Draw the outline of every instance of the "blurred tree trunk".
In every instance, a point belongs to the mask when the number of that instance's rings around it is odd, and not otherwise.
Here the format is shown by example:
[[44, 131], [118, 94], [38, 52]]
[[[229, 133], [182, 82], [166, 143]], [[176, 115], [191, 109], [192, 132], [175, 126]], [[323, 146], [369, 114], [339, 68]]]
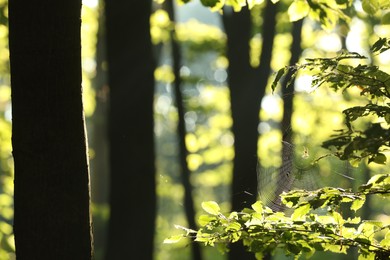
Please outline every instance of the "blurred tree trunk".
[[[239, 211], [245, 206], [249, 206], [256, 201], [257, 193], [257, 176], [256, 171], [257, 163], [257, 151], [259, 116], [261, 101], [265, 93], [265, 90], [271, 70], [270, 66], [275, 32], [275, 18], [278, 6], [268, 1], [264, 11], [264, 20], [262, 30], [263, 42], [260, 60], [260, 66], [256, 68], [252, 68], [250, 64], [250, 54], [249, 41], [251, 37], [251, 28], [252, 24], [249, 10], [245, 8], [238, 13], [224, 11], [224, 23], [227, 36], [227, 55], [229, 60], [228, 79], [229, 87], [231, 95], [231, 104], [233, 123], [233, 132], [235, 140], [234, 146], [235, 154], [233, 170], [232, 197], [232, 210]], [[253, 254], [246, 252], [242, 244], [238, 243], [231, 244], [231, 250], [229, 256], [230, 259], [254, 259]]]
[[89, 134], [90, 146], [94, 153], [94, 154], [91, 160], [91, 183], [94, 188], [92, 191], [92, 201], [95, 203], [102, 204], [107, 203], [108, 198], [108, 180], [109, 164], [108, 160], [109, 152], [107, 126], [107, 121], [109, 90], [107, 83], [106, 44], [104, 20], [104, 14], [102, 9], [99, 13], [99, 27], [97, 35], [96, 54], [96, 75], [93, 80], [93, 85], [96, 95], [95, 101], [96, 105], [94, 113], [90, 121], [91, 125]]
[[94, 251], [95, 259], [103, 259], [105, 252], [107, 242], [107, 230], [105, 209], [108, 204], [109, 163], [109, 149], [107, 125], [108, 104], [109, 92], [107, 80], [106, 44], [104, 20], [104, 10], [101, 1], [99, 4], [99, 25], [97, 34], [96, 55], [96, 74], [92, 83], [96, 94], [95, 99], [96, 104], [94, 113], [87, 122], [89, 146], [91, 149], [91, 158], [90, 162], [91, 174], [91, 186], [93, 187], [91, 197], [94, 208], [93, 214], [94, 246]]
[[110, 182], [110, 217], [108, 229], [108, 240], [106, 259], [110, 260], [135, 259], [152, 259], [156, 208], [155, 179], [154, 131], [153, 118], [154, 80], [154, 65], [150, 35], [150, 28], [149, 19], [151, 11], [151, 1], [133, 1], [119, 0], [105, 2], [106, 19], [107, 51], [110, 93], [109, 124], [110, 156], [111, 177]]
[[17, 259], [91, 259], [92, 252], [89, 205], [90, 201], [87, 153], [81, 91], [81, 42], [80, 38], [81, 14], [81, 1], [51, 1], [43, 0], [38, 2], [9, 0], [9, 35], [12, 95], [13, 137], [12, 141], [15, 167], [14, 220], [14, 228]]
[[[178, 43], [176, 39], [175, 28], [174, 26], [170, 33], [171, 43], [171, 47], [173, 62], [173, 70], [175, 78], [174, 83], [175, 102], [178, 110], [178, 122], [177, 129], [179, 148], [179, 156], [181, 176], [182, 183], [184, 187], [184, 206], [186, 218], [190, 228], [196, 230], [197, 226], [195, 220], [195, 212], [192, 194], [192, 185], [190, 181], [190, 171], [187, 164], [187, 160], [188, 152], [185, 141], [186, 134], [185, 121], [184, 114], [185, 116], [185, 110], [181, 88], [182, 84], [180, 73], [181, 59], [181, 51]], [[167, 0], [165, 3], [165, 7], [170, 19], [175, 26], [175, 17], [174, 13], [173, 0]], [[200, 243], [191, 243], [192, 253], [192, 259], [197, 260], [201, 259]]]
[[[285, 77], [281, 84], [282, 84], [281, 88], [282, 92], [283, 102], [283, 114], [281, 128], [282, 132], [288, 129], [291, 129], [291, 125], [293, 110], [294, 82], [288, 82], [290, 81], [292, 75], [292, 71], [290, 71]], [[291, 57], [289, 62], [289, 66], [294, 66], [298, 62], [302, 52], [301, 43], [301, 39], [303, 19], [298, 21], [297, 21], [292, 24], [292, 32], [291, 32], [293, 39], [290, 49]], [[283, 135], [283, 141], [287, 142], [292, 143], [292, 139], [293, 131], [286, 131], [286, 134]], [[283, 148], [287, 148], [284, 145]], [[290, 83], [291, 86], [287, 85]]]

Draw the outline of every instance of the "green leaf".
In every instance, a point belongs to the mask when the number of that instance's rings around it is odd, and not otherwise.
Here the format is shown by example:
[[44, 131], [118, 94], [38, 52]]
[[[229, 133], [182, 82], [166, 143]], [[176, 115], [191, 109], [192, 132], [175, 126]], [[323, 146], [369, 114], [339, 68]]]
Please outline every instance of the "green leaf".
[[310, 8], [306, 1], [300, 0], [296, 0], [290, 5], [288, 9], [288, 13], [290, 21], [296, 21], [301, 19], [307, 16], [310, 10]]
[[287, 68], [285, 67], [281, 69], [277, 72], [277, 73], [273, 82], [271, 86], [272, 92], [274, 92], [276, 88], [278, 83], [282, 77], [283, 76], [284, 76], [287, 71]]
[[200, 226], [204, 226], [208, 224], [211, 221], [216, 220], [216, 217], [208, 215], [201, 215], [200, 217], [199, 215], [198, 222]]
[[365, 202], [365, 197], [361, 198], [363, 199], [355, 199], [352, 204], [351, 206], [351, 210], [355, 211], [355, 212], [363, 206]]
[[361, 254], [359, 254], [358, 259], [359, 260], [374, 260], [375, 258], [375, 254], [371, 252], [370, 251], [367, 255]]
[[237, 222], [232, 222], [230, 223], [229, 223], [227, 227], [224, 229], [227, 231], [239, 231], [241, 229], [241, 225]]
[[220, 208], [218, 204], [216, 202], [212, 201], [207, 201], [209, 202], [202, 202], [201, 207], [202, 205], [203, 210], [204, 210], [208, 213], [212, 215], [218, 215], [220, 212]]
[[166, 244], [171, 244], [178, 243], [183, 237], [183, 235], [181, 234], [179, 235], [175, 235], [168, 238], [164, 239], [163, 243]]
[[217, 5], [220, 1], [221, 0], [200, 0], [203, 5], [209, 7], [213, 7]]
[[348, 4], [349, 2], [349, 0], [336, 0], [336, 3], [339, 5]]
[[263, 3], [265, 1], [263, 0], [247, 0], [248, 8], [251, 9], [256, 5], [259, 5]]
[[304, 216], [309, 212], [311, 208], [310, 204], [306, 204], [304, 205], [299, 207], [295, 209], [291, 217], [293, 221], [304, 220]]
[[263, 207], [261, 201], [257, 201], [257, 202], [251, 205], [252, 209], [256, 211], [256, 212], [261, 214], [262, 212], [263, 214]]
[[381, 24], [386, 25], [390, 24], [390, 12], [388, 12], [382, 16], [381, 20]]
[[379, 9], [379, 4], [377, 0], [363, 0], [362, 3], [362, 7], [365, 12], [371, 15], [374, 15]]
[[382, 164], [385, 165], [386, 163], [387, 158], [386, 157], [383, 153], [378, 153], [378, 155], [377, 153], [373, 159], [373, 163], [374, 162], [378, 164]]
[[389, 248], [390, 246], [390, 231], [388, 231], [385, 236], [385, 237], [380, 243], [381, 246]]

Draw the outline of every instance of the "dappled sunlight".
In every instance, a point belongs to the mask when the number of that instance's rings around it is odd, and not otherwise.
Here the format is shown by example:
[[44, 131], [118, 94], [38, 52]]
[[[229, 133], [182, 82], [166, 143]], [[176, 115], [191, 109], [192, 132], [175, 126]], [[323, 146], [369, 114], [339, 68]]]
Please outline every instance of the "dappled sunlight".
[[[374, 157], [369, 157], [371, 151], [360, 152], [362, 143], [343, 143], [352, 133], [361, 140], [372, 133], [369, 146], [378, 132], [363, 133], [367, 127], [377, 124], [384, 132], [388, 131], [390, 120], [388, 113], [389, 97], [390, 51], [374, 54], [370, 48], [380, 37], [390, 37], [390, 27], [388, 23], [379, 24], [384, 13], [390, 17], [389, 9], [375, 10], [375, 5], [362, 6], [361, 1], [351, 4], [354, 10], [346, 8], [350, 2], [341, 0], [295, 1], [280, 1], [273, 23], [276, 31], [270, 64], [260, 64], [261, 50], [269, 41], [270, 28], [263, 28], [269, 13], [263, 13], [267, 5], [277, 1], [252, 0], [224, 1], [213, 0], [173, 2], [176, 21], [171, 21], [165, 0], [154, 0], [149, 21], [154, 58], [153, 62], [155, 89], [147, 98], [153, 99], [154, 143], [141, 148], [154, 149], [156, 157], [154, 162], [149, 160], [134, 173], [123, 169], [124, 174], [135, 174], [131, 181], [137, 183], [137, 178], [143, 178], [143, 169], [155, 164], [155, 193], [140, 186], [139, 203], [143, 203], [144, 189], [156, 198], [157, 203], [154, 236], [154, 260], [179, 260], [192, 258], [192, 243], [200, 243], [203, 259], [225, 259], [226, 245], [231, 242], [245, 243], [261, 259], [265, 246], [269, 251], [282, 246], [288, 248], [276, 255], [305, 255], [310, 258], [315, 251], [347, 252], [348, 246], [356, 246], [362, 241], [368, 245], [374, 233], [388, 249], [389, 234], [384, 231], [390, 223], [390, 199], [380, 196], [366, 200], [366, 205], [355, 215], [371, 192], [388, 193], [390, 179], [388, 175], [390, 152], [386, 135], [380, 136], [382, 146], [373, 148]], [[109, 91], [106, 80], [108, 68], [106, 57], [97, 59], [105, 46], [99, 41], [106, 40], [99, 32], [104, 10], [103, 2], [96, 0], [83, 0], [81, 33], [83, 106], [90, 135], [101, 137], [106, 143], [97, 147], [91, 142], [90, 157], [92, 164], [96, 163], [97, 153], [104, 153], [107, 169], [110, 149], [107, 130], [109, 122], [107, 115]], [[0, 110], [0, 260], [15, 259], [15, 247], [12, 224], [14, 216], [13, 202], [14, 182], [11, 136], [11, 91], [10, 87], [7, 12], [6, 0], [0, 0]], [[108, 201], [93, 201], [91, 205], [96, 243], [96, 260], [104, 259], [107, 228], [111, 210]], [[229, 22], [245, 21], [252, 24], [248, 30], [249, 36], [243, 44], [237, 36], [229, 32], [226, 14], [241, 9], [246, 5], [252, 8], [246, 17], [235, 17]], [[261, 111], [249, 111], [260, 120], [250, 134], [252, 142], [240, 142], [236, 126], [251, 125], [250, 114], [247, 109], [232, 120], [232, 100], [238, 100], [247, 108]], [[302, 52], [297, 64], [291, 71], [296, 77], [282, 94], [281, 83], [287, 80], [284, 68], [290, 64], [294, 53], [291, 47], [295, 39], [299, 39]], [[229, 69], [235, 60], [227, 54], [228, 34], [238, 47], [247, 44], [251, 53], [242, 53], [246, 58]], [[337, 65], [330, 62], [337, 59], [344, 50], [366, 55], [368, 59], [342, 58]], [[242, 192], [248, 209], [232, 213], [233, 198], [240, 198]], [[128, 212], [139, 218], [139, 223], [129, 223], [125, 220], [119, 225], [144, 225], [143, 213], [136, 206]], [[297, 34], [291, 22], [305, 17], [301, 33]], [[193, 199], [195, 216], [186, 217], [189, 197]], [[245, 173], [257, 172], [257, 182], [245, 183]], [[251, 104], [250, 99], [263, 91], [260, 81], [266, 82], [265, 95]], [[326, 150], [326, 141], [344, 132], [344, 139], [331, 143]], [[195, 217], [197, 233], [187, 229], [190, 217]], [[309, 193], [303, 190], [278, 198], [284, 192], [289, 192], [293, 188], [316, 190]], [[140, 127], [140, 135], [147, 123], [137, 119], [130, 125]], [[91, 181], [93, 191], [106, 198], [107, 190], [94, 187]], [[340, 161], [341, 150], [338, 145], [348, 148], [350, 153]], [[379, 174], [383, 183], [374, 181], [362, 187], [375, 174]], [[250, 150], [250, 156], [236, 164], [232, 165], [243, 153]], [[257, 70], [259, 65], [270, 66], [266, 76]], [[233, 172], [241, 164], [249, 167], [233, 177]], [[183, 122], [185, 133], [181, 137], [178, 128], [179, 121]], [[129, 146], [128, 164], [136, 163], [129, 158], [136, 152]], [[181, 163], [180, 159], [182, 139], [186, 149]], [[183, 175], [182, 162], [188, 167], [189, 175]], [[100, 101], [99, 90], [104, 87], [104, 101]], [[359, 74], [353, 70], [359, 63], [363, 72]], [[294, 101], [291, 110], [286, 105], [290, 97]], [[124, 120], [128, 120], [129, 111], [121, 111]], [[378, 72], [373, 67], [366, 71], [368, 65], [378, 66], [382, 71]], [[134, 95], [130, 93], [126, 102], [134, 102]], [[360, 107], [359, 111], [344, 112], [352, 107]], [[283, 200], [290, 207], [296, 207], [287, 213]], [[328, 78], [320, 80], [314, 76], [327, 74]], [[231, 191], [244, 182], [240, 192]], [[247, 202], [256, 198], [260, 200], [251, 206]], [[359, 215], [366, 218], [358, 228]], [[142, 65], [129, 60], [126, 66]], [[359, 84], [371, 76], [374, 80], [364, 84]], [[139, 88], [145, 87], [144, 80], [136, 83]], [[346, 82], [343, 86], [343, 75], [351, 76]], [[259, 185], [257, 190], [249, 188], [249, 184]], [[377, 247], [367, 247], [367, 254], [376, 249]], [[145, 110], [141, 101], [136, 109]], [[145, 234], [126, 234], [136, 238]], [[381, 114], [374, 112], [384, 108], [388, 109]], [[126, 30], [126, 23], [117, 30]], [[196, 242], [190, 236], [199, 235]], [[372, 0], [366, 0], [363, 5], [370, 4]], [[233, 68], [240, 72], [234, 76]], [[303, 233], [312, 230], [309, 236]], [[235, 50], [240, 55], [241, 48]], [[207, 4], [211, 9], [200, 4]]]

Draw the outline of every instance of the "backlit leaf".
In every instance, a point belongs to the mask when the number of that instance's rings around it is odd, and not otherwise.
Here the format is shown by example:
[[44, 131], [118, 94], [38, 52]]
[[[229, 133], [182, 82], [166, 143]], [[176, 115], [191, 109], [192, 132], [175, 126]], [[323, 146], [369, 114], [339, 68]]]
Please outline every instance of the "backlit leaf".
[[354, 210], [355, 212], [359, 209], [364, 205], [365, 199], [355, 199], [352, 204], [351, 206], [351, 210]]
[[290, 5], [288, 9], [288, 14], [291, 22], [292, 21], [296, 21], [301, 19], [307, 16], [310, 10], [310, 8], [306, 1], [300, 0], [296, 0], [298, 1], [295, 1]]
[[208, 213], [212, 215], [218, 215], [220, 212], [220, 208], [218, 204], [216, 202], [212, 201], [207, 201], [209, 202], [202, 202], [201, 207], [202, 205], [203, 210], [204, 210]]
[[179, 235], [171, 236], [171, 237], [164, 239], [163, 243], [166, 244], [171, 244], [178, 243], [183, 237], [183, 235], [181, 234]]
[[258, 213], [263, 213], [263, 209], [262, 204], [260, 201], [257, 201], [257, 202], [251, 205], [252, 209], [256, 211]]
[[304, 217], [310, 210], [311, 209], [310, 204], [306, 204], [302, 206], [301, 206], [294, 210], [294, 212], [291, 217], [294, 221], [300, 220], [304, 220]]
[[251, 9], [253, 8], [253, 6], [262, 4], [264, 1], [265, 0], [247, 0], [248, 8]]

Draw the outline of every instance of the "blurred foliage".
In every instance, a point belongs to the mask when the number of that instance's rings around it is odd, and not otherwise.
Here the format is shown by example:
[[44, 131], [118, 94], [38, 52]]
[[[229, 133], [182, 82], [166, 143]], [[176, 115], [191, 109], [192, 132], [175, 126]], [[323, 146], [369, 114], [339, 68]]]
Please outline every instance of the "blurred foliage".
[[[205, 216], [197, 209], [200, 227], [210, 233], [209, 227], [232, 233], [237, 229], [237, 223], [248, 230], [243, 230], [241, 236], [257, 230], [255, 223], [247, 222], [249, 217], [257, 221], [259, 207], [243, 213], [221, 215], [230, 210], [230, 190], [234, 138], [230, 131], [231, 124], [229, 91], [226, 86], [228, 61], [225, 56], [226, 35], [220, 28], [200, 22], [194, 19], [174, 25], [159, 5], [164, 0], [157, 0], [157, 9], [151, 17], [151, 33], [153, 42], [160, 51], [161, 62], [155, 72], [157, 84], [155, 102], [155, 129], [157, 145], [157, 186], [159, 212], [156, 220], [155, 259], [189, 259], [190, 250], [188, 246], [192, 241], [188, 239], [181, 239], [179, 243], [162, 244], [163, 239], [175, 233], [181, 238], [181, 232], [172, 230], [172, 224], [186, 225], [183, 210], [183, 189], [178, 176], [176, 128], [177, 113], [173, 103], [171, 84], [174, 79], [171, 67], [169, 39], [169, 31], [175, 26], [177, 39], [181, 44], [183, 55], [181, 72], [187, 114], [185, 118], [187, 131], [186, 142], [190, 154], [187, 159], [190, 167], [196, 205], [201, 205], [202, 201], [214, 200], [219, 202], [220, 211], [215, 211], [215, 204], [203, 205], [211, 215]], [[390, 69], [390, 60], [386, 52], [375, 56], [369, 56], [368, 45], [373, 45], [378, 37], [386, 37], [390, 32], [387, 26], [390, 15], [385, 9], [387, 1], [362, 1], [364, 7], [353, 9], [349, 0], [294, 1], [284, 0], [282, 11], [278, 15], [278, 34], [275, 40], [275, 48], [272, 64], [273, 71], [287, 65], [290, 56], [289, 49], [292, 40], [289, 21], [309, 16], [315, 19], [305, 19], [302, 36], [303, 58], [322, 57], [333, 58], [346, 43], [349, 49], [359, 47], [359, 51], [384, 70]], [[333, 129], [341, 129], [344, 118], [340, 112], [350, 106], [362, 106], [366, 100], [359, 88], [345, 90], [340, 94], [336, 94], [325, 88], [310, 89], [311, 77], [298, 72], [294, 96], [294, 111], [292, 127], [298, 147], [308, 147], [311, 154], [321, 156], [324, 152], [318, 145], [331, 134]], [[0, 260], [13, 259], [12, 214], [13, 174], [11, 153], [10, 98], [8, 67], [7, 14], [6, 1], [0, 0]], [[82, 38], [83, 44], [83, 82], [85, 114], [91, 116], [95, 108], [95, 96], [90, 80], [96, 73], [95, 53], [98, 12], [94, 1], [84, 1]], [[269, 92], [263, 103], [260, 115], [263, 123], [258, 127], [262, 135], [259, 141], [259, 157], [268, 158], [267, 150], [272, 152], [269, 160], [261, 160], [269, 166], [280, 165], [280, 147], [281, 131], [277, 130], [282, 114], [283, 97]], [[212, 10], [220, 12], [223, 4], [232, 5], [237, 11], [245, 4], [249, 5], [255, 26], [250, 44], [252, 66], [258, 66], [262, 40], [266, 33], [259, 29], [262, 23], [261, 11], [265, 0], [238, 1], [208, 0], [200, 2], [208, 6], [214, 6]], [[328, 250], [345, 249], [349, 244], [348, 240], [340, 242], [340, 223], [334, 221], [350, 221], [341, 214], [337, 215], [337, 210], [332, 210], [326, 220], [325, 216], [307, 217], [306, 228], [322, 228], [338, 242]], [[282, 214], [272, 215], [267, 208], [263, 208], [262, 217], [267, 228], [288, 225], [300, 228], [304, 213], [308, 208], [307, 204], [296, 204], [298, 220], [292, 220]], [[390, 223], [390, 207], [384, 207], [383, 199], [372, 201], [372, 217]], [[100, 230], [105, 224], [109, 214], [106, 205], [92, 205], [95, 230]], [[361, 222], [360, 235], [365, 235], [366, 230], [371, 230], [385, 241], [378, 246], [384, 247], [387, 240], [383, 233], [386, 229], [377, 222]], [[332, 190], [328, 197], [319, 191], [311, 196], [318, 199], [337, 200], [348, 205], [343, 196], [354, 196], [346, 190]], [[322, 160], [321, 172], [323, 176], [333, 181], [335, 169], [345, 170], [339, 162]], [[362, 187], [360, 197], [365, 192], [383, 190], [376, 180]], [[202, 254], [208, 259], [223, 259], [217, 250], [205, 248]], [[303, 244], [291, 243], [285, 252], [292, 253], [310, 249]], [[340, 16], [348, 20], [343, 13], [355, 15], [347, 27], [338, 20]], [[101, 248], [96, 248], [96, 259], [104, 257]], [[294, 193], [286, 198], [294, 201], [300, 193]], [[371, 170], [385, 171], [377, 165], [370, 165]], [[296, 237], [290, 231], [282, 239]], [[354, 242], [363, 244], [361, 237], [354, 237]], [[244, 223], [253, 224], [250, 232], [248, 228]], [[349, 226], [341, 228], [348, 234]], [[355, 68], [357, 64], [344, 65]], [[298, 234], [300, 241], [305, 234]], [[253, 248], [261, 248], [255, 242]], [[357, 122], [364, 126], [366, 122]], [[352, 224], [359, 230], [358, 224]], [[323, 32], [322, 27], [329, 29]], [[322, 25], [315, 21], [323, 21]], [[387, 41], [382, 47], [386, 48]]]
[[[390, 109], [389, 105], [390, 95], [390, 75], [373, 65], [358, 64], [356, 67], [348, 64], [348, 60], [361, 60], [367, 58], [357, 53], [343, 52], [337, 56], [332, 58], [326, 58], [306, 59], [306, 63], [290, 67], [286, 67], [279, 70], [271, 87], [275, 89], [277, 83], [281, 77], [290, 71], [295, 72], [299, 71], [307, 72], [314, 75], [311, 84], [313, 89], [324, 85], [337, 91], [339, 90], [344, 91], [349, 88], [357, 88], [361, 95], [368, 99], [366, 104], [362, 106], [354, 106], [343, 110], [346, 122], [347, 129], [341, 130], [334, 137], [323, 144], [326, 148], [335, 147], [338, 151], [336, 154], [340, 159], [349, 160], [353, 163], [358, 162], [364, 158], [368, 158], [368, 162], [373, 162], [385, 165], [386, 157], [384, 153], [390, 146], [390, 130], [387, 128], [390, 123]], [[372, 47], [373, 55], [378, 55], [388, 50], [388, 39], [384, 38], [380, 38]], [[353, 125], [354, 121], [364, 118], [370, 118], [375, 121], [366, 126]], [[291, 79], [295, 78], [295, 73]]]
[[[277, 74], [271, 89], [276, 90], [276, 83], [289, 71], [295, 72], [290, 83], [295, 79], [294, 108], [292, 127], [294, 134], [294, 141], [303, 146], [303, 150], [316, 154], [317, 158], [329, 158], [325, 151], [318, 145], [331, 134], [333, 129], [340, 129], [346, 122], [347, 130], [341, 134], [366, 135], [368, 141], [362, 146], [353, 144], [346, 155], [338, 151], [333, 154], [343, 159], [369, 157], [369, 162], [386, 163], [386, 156], [389, 139], [388, 132], [388, 98], [387, 79], [388, 57], [384, 55], [389, 43], [385, 35], [390, 31], [385, 27], [388, 7], [388, 1], [364, 1], [352, 4], [352, 1], [285, 1], [290, 4], [287, 11], [290, 20], [294, 21], [308, 16], [315, 19], [305, 21], [303, 28], [303, 37], [302, 46], [304, 50], [301, 61], [298, 65], [281, 69]], [[389, 177], [386, 169], [371, 164], [370, 168], [384, 173], [375, 175], [364, 185], [360, 185], [358, 191], [338, 188], [324, 188], [310, 192], [302, 190], [284, 194], [283, 201], [291, 207], [295, 208], [291, 217], [282, 212], [275, 212], [257, 202], [252, 209], [245, 209], [241, 212], [222, 213], [227, 211], [217, 203], [210, 201], [202, 204], [203, 208], [209, 215], [199, 216], [200, 229], [196, 231], [179, 226], [177, 227], [186, 234], [177, 234], [164, 242], [173, 244], [185, 237], [219, 249], [226, 253], [228, 243], [240, 241], [261, 260], [263, 253], [275, 251], [277, 247], [282, 247], [285, 254], [310, 256], [316, 251], [331, 251], [337, 253], [345, 253], [348, 247], [359, 247], [360, 259], [385, 259], [389, 258], [388, 228], [389, 218], [381, 214], [380, 197], [389, 193]], [[259, 141], [259, 158], [273, 158], [265, 162], [266, 166], [281, 165], [279, 145], [282, 133], [276, 130], [281, 119], [283, 98], [270, 93], [263, 100], [259, 130], [262, 135]], [[280, 29], [274, 48], [279, 48], [277, 54], [286, 53], [273, 58], [273, 69], [277, 70], [288, 62], [288, 50], [291, 40], [290, 34]], [[381, 220], [362, 220], [358, 217], [352, 218], [339, 212], [341, 204], [352, 212], [365, 205], [365, 195], [375, 196], [369, 203], [377, 209], [370, 215]], [[232, 5], [236, 11], [248, 3], [254, 12], [256, 5], [261, 5], [264, 1], [211, 1], [200, 1], [214, 10], [219, 10], [224, 4]], [[323, 159], [320, 173], [335, 183], [334, 174], [336, 170], [344, 173], [352, 171], [347, 167], [339, 168], [343, 163]], [[384, 134], [379, 136], [378, 145], [372, 145], [377, 135], [377, 131], [367, 137], [368, 133], [355, 130], [367, 126], [382, 130]], [[252, 53], [257, 57], [261, 44], [261, 32], [251, 40]], [[364, 56], [353, 52], [340, 52], [342, 48], [357, 49], [368, 56], [368, 62], [362, 64], [355, 61]], [[317, 88], [321, 85], [326, 85], [340, 92], [335, 93], [326, 88]], [[367, 48], [369, 43], [374, 46], [371, 51]], [[273, 155], [269, 156], [267, 149], [272, 151]], [[363, 147], [375, 150], [364, 151]], [[257, 66], [255, 58], [251, 64]], [[381, 65], [380, 69], [371, 62]], [[351, 160], [352, 164], [357, 165], [356, 161]], [[344, 142], [339, 148], [348, 144]], [[355, 119], [365, 117], [361, 121]], [[339, 17], [346, 22], [340, 22]], [[380, 40], [374, 39], [379, 35]], [[304, 148], [308, 144], [310, 149]], [[360, 155], [356, 151], [363, 151]]]
[[8, 6], [7, 1], [0, 1], [0, 259], [3, 260], [14, 259], [15, 257], [14, 253], [15, 249], [12, 224], [13, 216], [13, 166], [11, 140], [11, 106], [10, 101], [11, 93], [10, 89], [9, 66], [8, 31]]

